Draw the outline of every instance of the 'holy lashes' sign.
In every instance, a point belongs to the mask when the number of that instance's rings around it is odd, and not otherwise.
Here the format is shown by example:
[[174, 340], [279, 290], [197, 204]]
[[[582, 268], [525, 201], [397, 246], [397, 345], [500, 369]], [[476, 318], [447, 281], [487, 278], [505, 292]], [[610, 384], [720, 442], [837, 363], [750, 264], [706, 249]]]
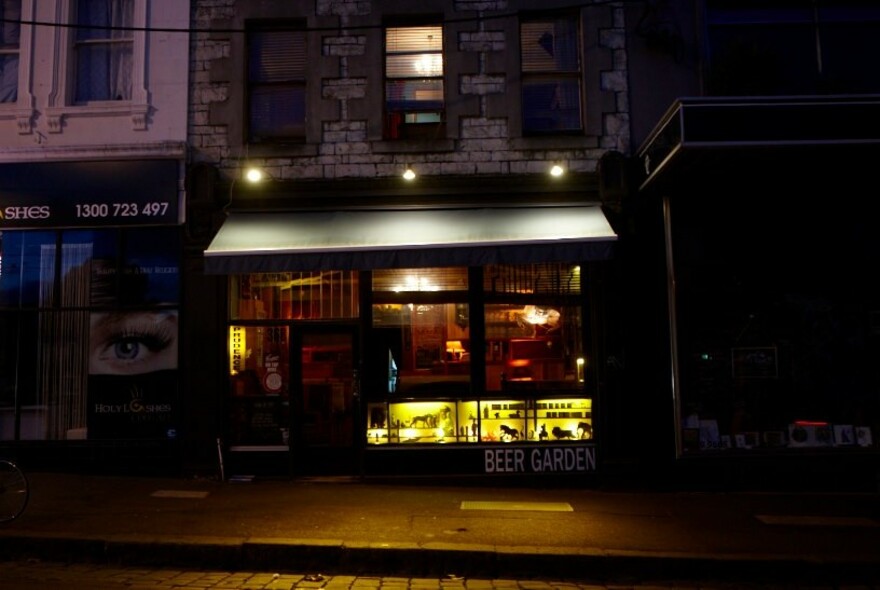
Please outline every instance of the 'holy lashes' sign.
[[17, 229], [171, 225], [180, 223], [179, 190], [179, 163], [175, 160], [144, 160], [142, 161], [23, 163], [6, 164], [0, 167], [0, 229]]

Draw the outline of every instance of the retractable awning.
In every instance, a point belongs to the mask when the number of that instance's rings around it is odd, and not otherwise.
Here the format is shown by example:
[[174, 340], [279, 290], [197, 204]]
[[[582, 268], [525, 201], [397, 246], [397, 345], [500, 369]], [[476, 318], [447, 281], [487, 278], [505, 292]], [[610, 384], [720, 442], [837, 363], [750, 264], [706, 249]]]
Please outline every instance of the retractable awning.
[[297, 211], [283, 212], [231, 212], [205, 253], [205, 272], [212, 274], [322, 270], [362, 270], [378, 268], [408, 268], [442, 266], [471, 266], [607, 259], [611, 253], [611, 244], [617, 237], [599, 206], [565, 206], [426, 209]]

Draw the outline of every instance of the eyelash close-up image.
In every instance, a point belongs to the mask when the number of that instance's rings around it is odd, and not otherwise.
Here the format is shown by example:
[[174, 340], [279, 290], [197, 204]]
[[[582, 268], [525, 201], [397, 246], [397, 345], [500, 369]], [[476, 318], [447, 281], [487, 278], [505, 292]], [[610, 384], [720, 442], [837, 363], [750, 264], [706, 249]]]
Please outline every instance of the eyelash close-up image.
[[131, 374], [144, 373], [176, 367], [177, 318], [175, 313], [156, 313], [139, 312], [127, 314], [94, 314], [92, 322], [90, 353], [90, 374]]

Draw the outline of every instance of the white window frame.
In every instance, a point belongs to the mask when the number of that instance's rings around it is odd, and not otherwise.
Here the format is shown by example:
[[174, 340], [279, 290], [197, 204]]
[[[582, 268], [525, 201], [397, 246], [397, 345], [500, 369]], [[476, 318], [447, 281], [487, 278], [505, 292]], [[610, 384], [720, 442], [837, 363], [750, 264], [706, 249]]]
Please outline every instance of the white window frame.
[[[32, 133], [35, 114], [35, 103], [32, 86], [33, 77], [31, 72], [33, 61], [33, 44], [34, 27], [28, 24], [22, 24], [20, 28], [18, 54], [19, 58], [18, 71], [18, 92], [16, 102], [0, 103], [0, 122], [9, 121], [15, 121], [18, 133], [23, 135]], [[34, 15], [34, 0], [21, 0], [21, 18], [23, 22], [33, 21]]]
[[[60, 27], [55, 30], [55, 61], [56, 67], [52, 89], [49, 95], [47, 113], [48, 129], [50, 133], [62, 133], [64, 118], [106, 116], [130, 116], [133, 130], [145, 130], [147, 126], [147, 115], [149, 111], [149, 93], [145, 85], [147, 65], [146, 61], [147, 19], [149, 0], [134, 0], [133, 30], [132, 81], [131, 99], [127, 101], [97, 101], [84, 104], [73, 104], [76, 53], [74, 47], [76, 32], [72, 27]], [[56, 6], [56, 17], [59, 22], [75, 23], [75, 0], [59, 0]]]

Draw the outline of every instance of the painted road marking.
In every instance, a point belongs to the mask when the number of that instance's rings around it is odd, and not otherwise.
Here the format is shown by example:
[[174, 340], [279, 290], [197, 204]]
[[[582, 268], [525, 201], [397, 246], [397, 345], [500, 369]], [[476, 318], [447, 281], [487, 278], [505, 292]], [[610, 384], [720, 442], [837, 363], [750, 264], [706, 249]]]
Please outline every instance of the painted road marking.
[[205, 491], [177, 490], [157, 490], [150, 495], [154, 497], [165, 498], [188, 498], [201, 499], [208, 496], [209, 492]]
[[847, 527], [878, 527], [880, 524], [877, 520], [865, 517], [845, 517], [823, 516], [795, 515], [756, 515], [757, 519], [765, 524], [772, 525], [805, 526], [824, 526]]
[[515, 502], [493, 501], [461, 501], [461, 510], [494, 510], [517, 511], [535, 511], [558, 512], [571, 512], [574, 510], [569, 503], [561, 502], [557, 503], [551, 502]]

